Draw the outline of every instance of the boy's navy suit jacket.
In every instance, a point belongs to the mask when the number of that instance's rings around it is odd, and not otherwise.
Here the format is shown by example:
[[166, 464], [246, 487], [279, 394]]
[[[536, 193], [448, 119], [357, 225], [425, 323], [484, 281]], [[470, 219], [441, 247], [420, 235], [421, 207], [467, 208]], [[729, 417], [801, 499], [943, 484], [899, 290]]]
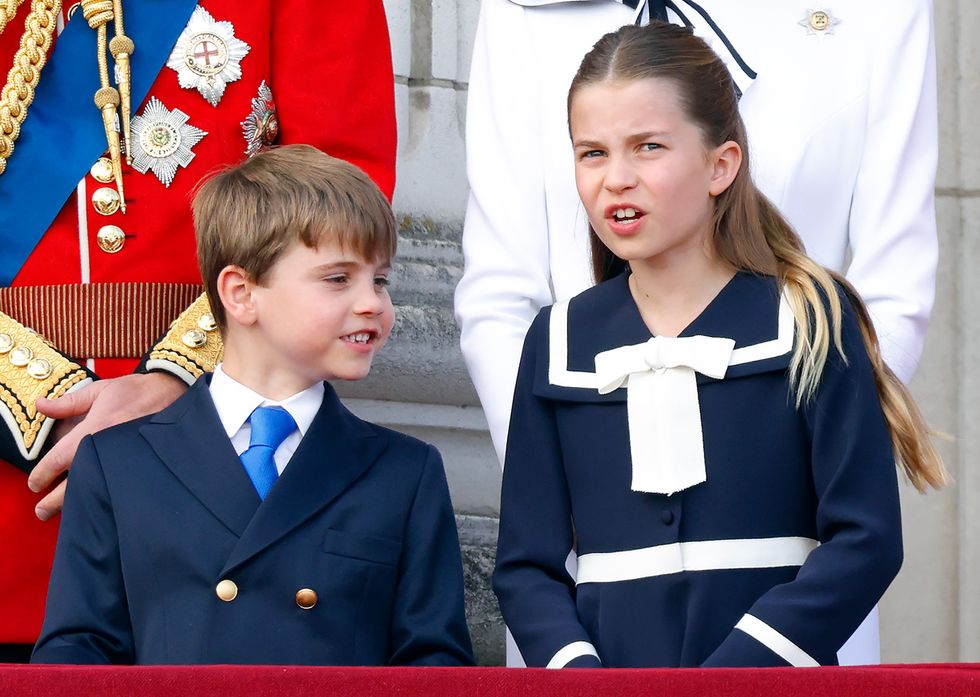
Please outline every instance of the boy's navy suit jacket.
[[[430, 445], [358, 419], [340, 403], [329, 384], [320, 409], [290, 462], [264, 502], [260, 500], [221, 425], [205, 380], [199, 380], [184, 396], [162, 412], [96, 434], [83, 440], [71, 471], [43, 628], [32, 661], [46, 663], [238, 664], [242, 663], [363, 665], [423, 664], [448, 665], [472, 663], [471, 646], [464, 615], [461, 563], [452, 507], [439, 453]], [[237, 596], [228, 602], [217, 597], [216, 586], [225, 578], [237, 585]], [[295, 594], [301, 589], [313, 589], [318, 600], [312, 609], [299, 608]]]

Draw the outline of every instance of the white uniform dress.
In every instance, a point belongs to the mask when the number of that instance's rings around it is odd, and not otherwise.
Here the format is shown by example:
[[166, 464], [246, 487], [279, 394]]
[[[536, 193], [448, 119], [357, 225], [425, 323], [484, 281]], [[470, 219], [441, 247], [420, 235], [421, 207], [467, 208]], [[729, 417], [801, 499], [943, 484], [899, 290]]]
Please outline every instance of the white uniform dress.
[[[739, 107], [747, 126], [754, 179], [802, 235], [811, 256], [830, 268], [844, 270], [869, 307], [889, 366], [907, 383], [920, 358], [933, 296], [938, 251], [934, 203], [937, 150], [936, 81], [931, 0], [895, 0], [886, 7], [872, 0], [817, 6], [810, 0], [701, 0], [699, 4], [676, 0], [676, 7], [727, 63], [743, 94]], [[570, 298], [591, 285], [586, 216], [576, 192], [566, 110], [567, 89], [585, 53], [604, 34], [632, 21], [636, 11], [613, 0], [483, 0], [470, 77], [467, 120], [467, 159], [471, 191], [463, 237], [466, 270], [456, 292], [456, 311], [462, 334], [462, 350], [485, 411], [496, 449], [502, 460], [517, 369], [526, 330], [541, 307]], [[878, 662], [877, 626], [859, 644], [857, 653], [841, 656], [842, 663]], [[704, 9], [757, 77], [742, 70], [697, 7]], [[806, 20], [820, 8], [830, 16], [829, 29], [816, 33]], [[670, 21], [684, 21], [672, 9]]]

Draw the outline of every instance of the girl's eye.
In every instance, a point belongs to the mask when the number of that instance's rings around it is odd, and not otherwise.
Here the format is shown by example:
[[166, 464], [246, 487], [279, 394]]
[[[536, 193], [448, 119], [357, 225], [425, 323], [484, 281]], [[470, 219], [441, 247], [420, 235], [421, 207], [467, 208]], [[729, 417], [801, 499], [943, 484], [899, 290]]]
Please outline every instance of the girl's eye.
[[604, 154], [602, 150], [589, 150], [583, 151], [580, 155], [580, 159], [591, 159], [595, 158], [600, 157]]
[[389, 287], [390, 283], [390, 278], [383, 276], [379, 276], [374, 278], [375, 285], [381, 288], [385, 288]]
[[651, 151], [660, 149], [663, 147], [657, 143], [644, 143], [639, 147], [643, 151]]

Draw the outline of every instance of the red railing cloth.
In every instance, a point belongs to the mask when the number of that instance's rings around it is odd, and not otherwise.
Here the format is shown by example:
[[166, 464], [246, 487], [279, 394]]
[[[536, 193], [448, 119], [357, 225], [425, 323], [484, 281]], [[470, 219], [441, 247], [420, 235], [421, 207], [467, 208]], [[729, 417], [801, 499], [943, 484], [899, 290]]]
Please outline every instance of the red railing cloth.
[[980, 663], [856, 668], [774, 669], [578, 670], [550, 671], [535, 669], [477, 668], [365, 668], [249, 666], [143, 667], [0, 666], [0, 696], [5, 697], [47, 697], [76, 696], [163, 697], [194, 695], [297, 697], [312, 695], [351, 695], [403, 697], [576, 697], [666, 696], [673, 697], [754, 697], [779, 694], [794, 697], [915, 697], [919, 695], [980, 696]]

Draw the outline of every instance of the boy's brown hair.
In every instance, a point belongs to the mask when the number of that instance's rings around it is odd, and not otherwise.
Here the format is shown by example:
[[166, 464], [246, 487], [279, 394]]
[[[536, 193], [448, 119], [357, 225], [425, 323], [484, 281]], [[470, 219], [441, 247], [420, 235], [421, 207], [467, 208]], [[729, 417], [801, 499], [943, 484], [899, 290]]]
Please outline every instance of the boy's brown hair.
[[243, 163], [223, 170], [206, 180], [197, 191], [192, 204], [199, 268], [217, 325], [224, 332], [227, 319], [217, 291], [217, 277], [225, 266], [235, 265], [245, 270], [259, 284], [287, 247], [296, 240], [313, 249], [324, 239], [330, 239], [368, 260], [393, 258], [396, 250], [396, 227], [390, 204], [375, 183], [357, 166], [328, 155], [309, 145], [287, 145], [263, 151]]

